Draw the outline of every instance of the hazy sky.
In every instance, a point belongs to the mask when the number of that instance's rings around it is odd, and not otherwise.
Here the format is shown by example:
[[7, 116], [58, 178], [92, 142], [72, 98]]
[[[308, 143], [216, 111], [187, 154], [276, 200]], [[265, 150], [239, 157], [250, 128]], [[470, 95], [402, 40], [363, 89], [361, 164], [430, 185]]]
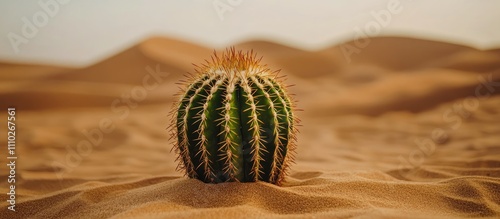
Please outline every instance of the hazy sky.
[[164, 35], [195, 42], [210, 47], [219, 48], [248, 39], [270, 39], [300, 48], [313, 50], [354, 38], [361, 33], [376, 36], [396, 35], [418, 37], [459, 43], [483, 49], [500, 47], [500, 1], [494, 0], [473, 1], [459, 0], [374, 0], [370, 1], [354, 0], [337, 1], [327, 0], [310, 1], [300, 0], [179, 0], [175, 1], [157, 0], [35, 0], [31, 1], [3, 0], [0, 3], [0, 60], [56, 64], [72, 66], [85, 66], [107, 57], [152, 35]]

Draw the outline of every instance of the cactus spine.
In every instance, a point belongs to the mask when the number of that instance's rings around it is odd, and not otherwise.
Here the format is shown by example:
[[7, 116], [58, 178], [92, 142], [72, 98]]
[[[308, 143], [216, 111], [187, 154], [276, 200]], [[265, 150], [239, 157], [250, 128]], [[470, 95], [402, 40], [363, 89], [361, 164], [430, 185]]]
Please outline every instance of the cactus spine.
[[288, 95], [278, 76], [278, 71], [270, 71], [265, 65], [261, 65], [253, 51], [243, 53], [232, 48], [224, 51], [220, 57], [214, 52], [212, 59], [201, 66], [196, 66], [196, 74], [190, 76], [188, 81], [183, 82], [184, 89], [179, 93], [179, 101], [174, 104], [170, 129], [172, 136], [176, 141], [174, 149], [178, 155], [179, 164], [178, 169], [182, 169], [189, 177], [212, 183], [233, 181], [246, 182], [263, 181], [279, 185], [283, 180], [290, 163], [294, 161], [294, 152], [296, 145], [296, 136], [298, 119], [293, 114], [294, 103]]

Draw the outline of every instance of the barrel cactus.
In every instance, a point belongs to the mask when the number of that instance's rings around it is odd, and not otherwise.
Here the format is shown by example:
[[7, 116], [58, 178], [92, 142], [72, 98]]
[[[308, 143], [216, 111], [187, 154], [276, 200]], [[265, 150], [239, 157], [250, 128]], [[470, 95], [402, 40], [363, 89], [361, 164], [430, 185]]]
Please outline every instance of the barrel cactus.
[[182, 84], [184, 88], [179, 92], [179, 99], [174, 105], [172, 113], [171, 131], [172, 137], [176, 142], [174, 148], [178, 156], [179, 163], [178, 169], [183, 170], [188, 177], [195, 178], [208, 183], [229, 182], [248, 182], [263, 181], [280, 185], [283, 181], [289, 166], [293, 162], [296, 144], [296, 128], [299, 121], [294, 115], [294, 103], [287, 93], [281, 79], [278, 75], [278, 71], [272, 71], [260, 62], [253, 51], [243, 52], [231, 48], [219, 55], [215, 51], [211, 60], [200, 66], [195, 65], [195, 74], [190, 75]]

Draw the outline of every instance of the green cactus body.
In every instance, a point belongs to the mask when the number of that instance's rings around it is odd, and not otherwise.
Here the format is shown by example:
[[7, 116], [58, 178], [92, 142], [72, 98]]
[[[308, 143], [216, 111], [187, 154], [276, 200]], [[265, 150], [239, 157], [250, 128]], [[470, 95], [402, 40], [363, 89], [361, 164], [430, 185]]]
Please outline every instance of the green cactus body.
[[283, 85], [277, 78], [277, 71], [271, 72], [265, 65], [261, 65], [253, 52], [244, 53], [236, 51], [232, 48], [223, 53], [220, 57], [214, 54], [211, 61], [196, 69], [197, 74], [193, 75], [179, 95], [180, 99], [175, 105], [172, 115], [173, 120], [171, 126], [172, 136], [176, 141], [175, 149], [178, 155], [179, 163], [179, 168], [184, 170], [189, 177], [212, 183], [236, 181], [246, 182], [264, 181], [279, 185], [283, 180], [287, 170], [294, 157], [296, 128], [298, 121], [293, 113], [293, 102], [287, 94]]

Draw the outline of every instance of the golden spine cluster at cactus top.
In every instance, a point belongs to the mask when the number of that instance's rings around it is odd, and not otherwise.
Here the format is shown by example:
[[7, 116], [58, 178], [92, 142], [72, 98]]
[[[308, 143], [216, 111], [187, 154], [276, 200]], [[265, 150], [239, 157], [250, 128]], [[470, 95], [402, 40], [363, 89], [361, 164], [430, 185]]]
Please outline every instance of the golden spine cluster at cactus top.
[[248, 182], [263, 181], [280, 185], [283, 181], [286, 173], [295, 156], [297, 126], [299, 121], [294, 114], [295, 103], [288, 94], [278, 71], [271, 71], [267, 66], [262, 64], [253, 51], [243, 52], [231, 48], [219, 55], [215, 52], [210, 61], [200, 65], [196, 65], [195, 74], [188, 76], [188, 80], [182, 82], [183, 89], [179, 93], [179, 99], [175, 104], [171, 113], [172, 119], [170, 128], [172, 137], [176, 142], [174, 148], [178, 156], [179, 164], [178, 168], [184, 171], [189, 177], [212, 183], [227, 182]]

